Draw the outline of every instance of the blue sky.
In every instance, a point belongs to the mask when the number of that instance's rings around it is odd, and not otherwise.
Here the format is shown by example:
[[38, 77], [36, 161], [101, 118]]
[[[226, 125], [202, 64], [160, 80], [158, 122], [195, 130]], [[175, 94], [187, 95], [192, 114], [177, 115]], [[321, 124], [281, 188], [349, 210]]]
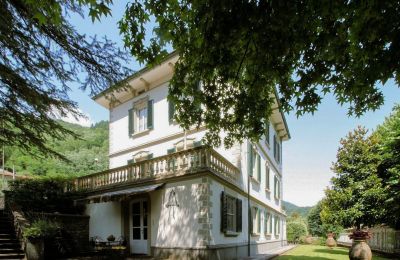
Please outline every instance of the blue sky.
[[[283, 182], [283, 199], [301, 206], [308, 206], [313, 205], [323, 197], [323, 192], [333, 174], [330, 169], [332, 163], [335, 159], [339, 141], [343, 137], [350, 131], [359, 125], [363, 125], [370, 129], [376, 128], [378, 124], [382, 123], [385, 117], [389, 115], [395, 103], [399, 103], [400, 89], [391, 81], [382, 87], [385, 98], [385, 104], [378, 111], [370, 112], [359, 118], [347, 117], [347, 106], [342, 107], [337, 104], [333, 96], [329, 95], [324, 99], [318, 110], [314, 115], [308, 114], [298, 118], [293, 114], [286, 115], [292, 138], [283, 144], [283, 161], [284, 165]], [[72, 22], [78, 31], [91, 35], [106, 36], [122, 47], [122, 38], [119, 34], [117, 23], [122, 17], [126, 1], [116, 1], [112, 11], [113, 16], [105, 18], [100, 22], [91, 23], [89, 19], [82, 20], [78, 17], [71, 17]], [[77, 89], [77, 86], [73, 86], [70, 95], [71, 99], [77, 102], [81, 110], [88, 115], [93, 122], [97, 122], [101, 120], [108, 120], [108, 111], [90, 99], [89, 95]], [[132, 59], [129, 63], [132, 70], [138, 70], [141, 66]]]

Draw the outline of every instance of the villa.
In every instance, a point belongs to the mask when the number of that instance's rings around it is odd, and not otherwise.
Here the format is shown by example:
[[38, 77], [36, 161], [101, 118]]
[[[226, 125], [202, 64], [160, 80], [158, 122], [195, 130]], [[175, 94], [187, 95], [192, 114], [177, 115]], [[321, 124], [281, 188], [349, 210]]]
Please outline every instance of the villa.
[[[282, 208], [282, 141], [290, 140], [290, 135], [284, 116], [279, 110], [277, 100], [265, 135], [257, 144], [246, 141], [236, 144], [228, 150], [223, 147], [213, 148], [202, 145], [202, 138], [206, 129], [202, 127], [183, 131], [173, 119], [174, 107], [167, 99], [169, 81], [173, 75], [174, 64], [178, 59], [178, 54], [173, 54], [156, 67], [143, 69], [127, 79], [130, 86], [129, 90], [111, 88], [93, 98], [96, 102], [109, 110], [109, 162], [110, 170], [81, 177], [76, 182], [78, 189], [86, 191], [86, 214], [90, 216], [89, 232], [91, 237], [100, 237], [104, 239], [110, 235], [126, 238], [129, 253], [158, 257], [216, 259], [229, 259], [247, 256], [249, 237], [251, 254], [261, 254], [286, 245], [286, 216]], [[120, 102], [111, 102], [107, 96], [113, 94]], [[251, 221], [247, 221], [250, 214]]]

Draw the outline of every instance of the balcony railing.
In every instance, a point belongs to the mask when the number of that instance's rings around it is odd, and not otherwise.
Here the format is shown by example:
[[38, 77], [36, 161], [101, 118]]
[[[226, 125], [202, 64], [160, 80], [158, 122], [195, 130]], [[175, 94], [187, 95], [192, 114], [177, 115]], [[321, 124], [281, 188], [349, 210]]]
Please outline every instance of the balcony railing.
[[80, 177], [75, 180], [74, 185], [76, 190], [86, 190], [90, 191], [142, 181], [194, 173], [207, 170], [233, 183], [236, 183], [240, 170], [214, 150], [207, 147], [198, 147], [138, 162], [125, 166], [116, 168], [101, 172]]

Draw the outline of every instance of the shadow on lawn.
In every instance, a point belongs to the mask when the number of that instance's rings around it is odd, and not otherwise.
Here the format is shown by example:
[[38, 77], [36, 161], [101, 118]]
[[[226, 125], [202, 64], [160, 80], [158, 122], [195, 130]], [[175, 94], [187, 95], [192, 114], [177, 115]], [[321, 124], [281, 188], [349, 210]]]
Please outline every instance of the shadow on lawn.
[[348, 255], [348, 251], [338, 250], [332, 249], [326, 248], [328, 249], [314, 249], [313, 251], [315, 252], [329, 254], [346, 255]]
[[332, 260], [332, 258], [322, 257], [304, 256], [298, 256], [286, 255], [282, 255], [280, 256], [272, 259], [275, 260]]

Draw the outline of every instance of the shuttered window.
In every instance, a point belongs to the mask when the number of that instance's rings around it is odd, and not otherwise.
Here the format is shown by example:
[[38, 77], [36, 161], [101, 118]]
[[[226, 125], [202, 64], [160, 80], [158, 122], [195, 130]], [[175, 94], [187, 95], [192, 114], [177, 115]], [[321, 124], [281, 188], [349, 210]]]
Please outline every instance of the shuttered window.
[[269, 234], [271, 233], [270, 228], [270, 218], [271, 216], [269, 212], [268, 213], [266, 209], [264, 216], [264, 232], [265, 234]]
[[280, 219], [277, 215], [275, 218], [275, 236], [279, 236], [280, 232]]
[[136, 133], [139, 133], [144, 131], [153, 129], [154, 125], [154, 117], [153, 104], [153, 100], [149, 100], [147, 101], [139, 101], [139, 103], [135, 104], [133, 108], [128, 110], [128, 130], [129, 136], [131, 136]]
[[251, 143], [249, 141], [248, 146], [248, 157], [247, 161], [248, 167], [248, 171], [249, 175], [260, 182], [261, 182], [261, 157], [253, 147]]
[[269, 233], [272, 234], [273, 232], [273, 226], [274, 216], [272, 215], [270, 215], [269, 222]]
[[265, 175], [265, 189], [270, 190], [270, 167], [268, 163], [266, 163], [266, 165], [265, 170], [266, 168]]
[[274, 196], [276, 199], [280, 199], [280, 193], [281, 195], [280, 187], [280, 185], [281, 187], [280, 182], [276, 175], [274, 177]]
[[265, 142], [268, 146], [270, 143], [270, 124], [268, 120], [265, 125]]
[[259, 208], [257, 207], [253, 207], [252, 210], [252, 235], [259, 235], [261, 232], [261, 212]]
[[221, 232], [226, 233], [234, 233], [242, 231], [242, 201], [232, 196], [227, 195], [224, 191], [221, 194]]

